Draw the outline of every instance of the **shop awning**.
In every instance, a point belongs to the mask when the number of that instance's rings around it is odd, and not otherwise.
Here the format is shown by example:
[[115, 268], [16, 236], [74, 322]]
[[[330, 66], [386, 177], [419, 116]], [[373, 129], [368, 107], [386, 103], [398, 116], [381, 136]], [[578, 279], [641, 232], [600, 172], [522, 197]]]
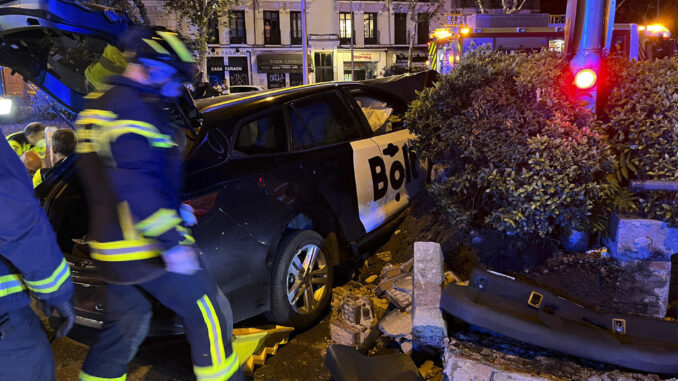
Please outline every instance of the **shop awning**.
[[[292, 53], [290, 54], [261, 54], [256, 56], [258, 72], [263, 73], [301, 73], [303, 70], [303, 57], [301, 53]], [[308, 59], [309, 71], [312, 71], [312, 61], [309, 54]]]

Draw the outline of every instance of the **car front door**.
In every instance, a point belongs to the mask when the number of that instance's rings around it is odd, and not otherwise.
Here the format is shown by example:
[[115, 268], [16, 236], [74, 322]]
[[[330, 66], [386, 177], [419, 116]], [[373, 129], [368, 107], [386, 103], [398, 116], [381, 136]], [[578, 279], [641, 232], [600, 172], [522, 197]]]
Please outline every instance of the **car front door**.
[[[369, 171], [365, 172], [356, 167], [356, 172], [360, 176], [359, 182], [372, 182], [374, 191], [366, 197], [371, 198], [370, 209], [378, 211], [379, 215], [385, 220], [389, 220], [408, 205], [410, 201], [419, 191], [424, 184], [425, 174], [424, 165], [411, 144], [417, 138], [406, 129], [403, 120], [407, 105], [400, 99], [387, 93], [375, 90], [362, 88], [355, 88], [347, 91], [359, 110], [364, 123], [368, 125], [372, 135], [372, 139], [379, 147], [380, 156], [374, 156], [369, 159]], [[359, 199], [364, 204], [368, 199]]]
[[[371, 192], [373, 185], [369, 182], [358, 182], [354, 170], [354, 162], [361, 162], [365, 168], [369, 158], [379, 154], [379, 147], [369, 136], [362, 123], [345, 102], [339, 91], [330, 91], [291, 102], [288, 107], [288, 116], [290, 124], [292, 149], [298, 152], [299, 164], [310, 181], [327, 202], [328, 206], [339, 222], [346, 239], [350, 242], [359, 239], [369, 230], [366, 226], [378, 225], [380, 221], [370, 222], [368, 216], [371, 212], [358, 203], [358, 194]], [[317, 211], [326, 215], [328, 211]]]

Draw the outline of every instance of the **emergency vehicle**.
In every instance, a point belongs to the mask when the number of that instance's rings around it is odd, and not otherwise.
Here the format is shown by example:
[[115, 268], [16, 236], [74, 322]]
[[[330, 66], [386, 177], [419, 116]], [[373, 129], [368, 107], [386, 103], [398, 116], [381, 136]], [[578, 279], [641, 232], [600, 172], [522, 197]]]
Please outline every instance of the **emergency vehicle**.
[[[429, 59], [428, 64], [430, 69], [446, 74], [460, 61], [465, 53], [482, 46], [488, 46], [493, 50], [512, 52], [526, 52], [546, 50], [562, 52], [565, 44], [565, 17], [543, 14], [505, 15], [486, 15], [448, 15], [448, 24], [434, 31], [428, 44]], [[655, 59], [672, 56], [676, 50], [676, 41], [672, 39], [670, 31], [661, 25], [615, 24], [610, 55], [624, 57], [632, 60]]]

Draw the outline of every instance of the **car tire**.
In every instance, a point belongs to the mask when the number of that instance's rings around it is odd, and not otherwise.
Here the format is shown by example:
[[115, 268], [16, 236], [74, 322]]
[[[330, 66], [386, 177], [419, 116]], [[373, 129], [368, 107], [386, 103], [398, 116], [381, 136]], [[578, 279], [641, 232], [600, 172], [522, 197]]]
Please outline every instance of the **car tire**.
[[321, 235], [311, 230], [302, 230], [291, 233], [284, 237], [279, 246], [278, 254], [272, 271], [271, 304], [270, 311], [266, 314], [269, 319], [278, 324], [301, 329], [308, 327], [317, 321], [326, 308], [330, 299], [333, 279], [333, 269], [330, 253]]

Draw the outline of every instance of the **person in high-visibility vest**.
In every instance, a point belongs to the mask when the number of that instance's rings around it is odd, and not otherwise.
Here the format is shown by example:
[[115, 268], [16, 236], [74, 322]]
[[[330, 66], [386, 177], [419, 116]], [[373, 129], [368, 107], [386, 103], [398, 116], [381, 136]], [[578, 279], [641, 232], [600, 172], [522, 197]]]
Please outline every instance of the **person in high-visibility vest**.
[[51, 315], [50, 311], [56, 308], [64, 320], [57, 331], [57, 337], [65, 336], [72, 327], [75, 319], [75, 313], [70, 301], [73, 291], [70, 269], [58, 245], [52, 227], [34, 194], [30, 179], [18, 157], [5, 140], [0, 140], [0, 380], [30, 381], [43, 380], [56, 380], [52, 352], [40, 320], [30, 307], [30, 294], [43, 301], [47, 316]]
[[10, 134], [6, 138], [12, 148], [16, 153], [19, 156], [30, 150], [37, 152], [42, 157], [44, 157], [45, 147], [44, 134], [45, 126], [39, 122], [32, 122], [25, 126], [24, 130]]
[[76, 147], [78, 172], [84, 188], [90, 216], [89, 235], [90, 254], [106, 283], [106, 297], [104, 325], [96, 343], [91, 347], [79, 376], [80, 381], [125, 380], [128, 365], [148, 331], [152, 315], [151, 304], [146, 296], [151, 295], [181, 317], [190, 345], [195, 374], [198, 380], [231, 380], [244, 376], [239, 370], [239, 361], [232, 347], [232, 314], [228, 300], [201, 266], [188, 226], [197, 223], [190, 208], [180, 202], [182, 178], [180, 151], [173, 139], [174, 131], [164, 110], [170, 101], [181, 94], [182, 83], [192, 78], [194, 66], [191, 54], [176, 34], [165, 29], [133, 26], [121, 36], [118, 45], [128, 63], [122, 75], [110, 76], [106, 79], [109, 88], [103, 93], [93, 93], [87, 96], [88, 102], [76, 121], [78, 143]]

